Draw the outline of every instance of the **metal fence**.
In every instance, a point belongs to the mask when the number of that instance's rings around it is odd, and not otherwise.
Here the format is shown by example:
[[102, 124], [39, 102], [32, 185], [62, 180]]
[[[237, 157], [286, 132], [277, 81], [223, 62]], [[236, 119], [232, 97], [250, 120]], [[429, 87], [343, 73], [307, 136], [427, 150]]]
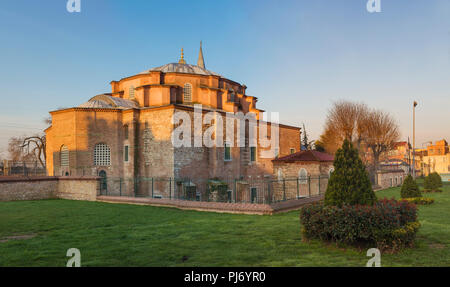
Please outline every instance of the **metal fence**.
[[123, 196], [186, 200], [197, 201], [220, 202], [246, 203], [269, 204], [288, 200], [304, 198], [315, 196], [325, 193], [328, 182], [328, 176], [323, 175], [319, 176], [310, 176], [303, 178], [286, 178], [280, 179], [264, 178], [214, 179], [195, 179], [185, 178], [181, 179], [167, 178], [146, 178], [142, 177], [134, 178], [103, 178], [100, 182], [100, 194], [108, 196]]
[[18, 161], [4, 160], [0, 162], [0, 176], [46, 176], [47, 174], [46, 168], [41, 165], [38, 161]]

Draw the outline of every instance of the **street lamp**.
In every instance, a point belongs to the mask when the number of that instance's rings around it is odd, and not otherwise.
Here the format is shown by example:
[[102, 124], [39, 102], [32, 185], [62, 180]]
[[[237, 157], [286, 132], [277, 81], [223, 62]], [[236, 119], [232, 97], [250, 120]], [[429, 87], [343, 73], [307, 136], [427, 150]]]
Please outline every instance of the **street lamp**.
[[413, 176], [414, 180], [416, 178], [415, 159], [415, 109], [418, 104], [416, 101], [414, 101], [413, 106]]

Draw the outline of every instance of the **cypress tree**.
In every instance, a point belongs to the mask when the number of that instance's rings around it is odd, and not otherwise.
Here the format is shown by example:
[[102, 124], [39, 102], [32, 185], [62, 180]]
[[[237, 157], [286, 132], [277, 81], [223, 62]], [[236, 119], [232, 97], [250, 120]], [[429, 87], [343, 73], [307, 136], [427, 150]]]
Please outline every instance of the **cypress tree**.
[[335, 153], [334, 170], [330, 177], [325, 195], [325, 205], [331, 205], [336, 206], [361, 204], [362, 205], [373, 205], [376, 201], [376, 197], [373, 191], [369, 176], [364, 165], [361, 160], [357, 149], [353, 147], [352, 143], [346, 139], [341, 148]]
[[404, 181], [401, 188], [401, 197], [404, 198], [410, 198], [421, 197], [421, 193], [418, 185], [411, 175], [408, 175]]

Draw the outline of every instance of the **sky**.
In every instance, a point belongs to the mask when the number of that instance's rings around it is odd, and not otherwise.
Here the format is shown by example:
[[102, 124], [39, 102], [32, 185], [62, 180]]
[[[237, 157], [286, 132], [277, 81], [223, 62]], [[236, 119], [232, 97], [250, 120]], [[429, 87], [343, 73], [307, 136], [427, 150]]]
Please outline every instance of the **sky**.
[[370, 107], [382, 109], [392, 114], [400, 126], [402, 140], [412, 136], [412, 104], [415, 99], [419, 104], [416, 109], [416, 146], [420, 147], [427, 142], [450, 137], [450, 0], [381, 0], [381, 13], [369, 13], [366, 8], [367, 0], [299, 0], [293, 1], [235, 0], [146, 1], [81, 0], [81, 13], [69, 13], [66, 8], [67, 0], [2, 0], [0, 6], [0, 158], [7, 156], [7, 142], [10, 137], [36, 133], [45, 129], [44, 119], [49, 111], [64, 107], [78, 106], [98, 94], [110, 92], [110, 81], [133, 75], [150, 68], [177, 61], [183, 46], [187, 63], [196, 64], [200, 41], [202, 41], [206, 68], [247, 86], [247, 95], [259, 97], [257, 107], [270, 112], [279, 112], [282, 123], [300, 126], [304, 123], [311, 139], [317, 139], [321, 134], [328, 110], [334, 102], [343, 99], [366, 103]]

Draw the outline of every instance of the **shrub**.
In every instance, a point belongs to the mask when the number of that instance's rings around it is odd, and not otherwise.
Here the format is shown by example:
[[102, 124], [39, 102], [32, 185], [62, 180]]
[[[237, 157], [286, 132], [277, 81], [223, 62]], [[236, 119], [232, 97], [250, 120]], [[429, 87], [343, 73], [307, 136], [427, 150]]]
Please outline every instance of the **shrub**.
[[305, 239], [318, 239], [322, 240], [348, 244], [375, 243], [379, 249], [395, 251], [407, 246], [410, 246], [414, 239], [418, 227], [417, 222], [417, 211], [416, 206], [405, 201], [400, 201], [384, 199], [371, 206], [363, 205], [326, 206], [322, 204], [315, 204], [303, 207], [300, 212], [300, 220], [302, 227], [302, 234]]
[[337, 206], [348, 205], [373, 205], [376, 201], [376, 197], [373, 191], [369, 177], [364, 165], [361, 160], [358, 152], [348, 140], [345, 140], [341, 148], [335, 153], [334, 170], [330, 177], [325, 195], [325, 205], [333, 205]]
[[421, 197], [421, 193], [419, 187], [416, 182], [411, 175], [408, 175], [404, 181], [401, 188], [401, 197], [404, 198], [408, 198]]
[[441, 192], [440, 188], [442, 187], [442, 179], [440, 175], [436, 172], [432, 172], [434, 173], [431, 173], [425, 178], [424, 183], [425, 192]]
[[416, 204], [421, 205], [428, 205], [434, 203], [434, 199], [430, 198], [418, 197], [414, 197], [416, 198], [406, 198], [402, 199], [403, 201], [407, 201], [407, 202]]

